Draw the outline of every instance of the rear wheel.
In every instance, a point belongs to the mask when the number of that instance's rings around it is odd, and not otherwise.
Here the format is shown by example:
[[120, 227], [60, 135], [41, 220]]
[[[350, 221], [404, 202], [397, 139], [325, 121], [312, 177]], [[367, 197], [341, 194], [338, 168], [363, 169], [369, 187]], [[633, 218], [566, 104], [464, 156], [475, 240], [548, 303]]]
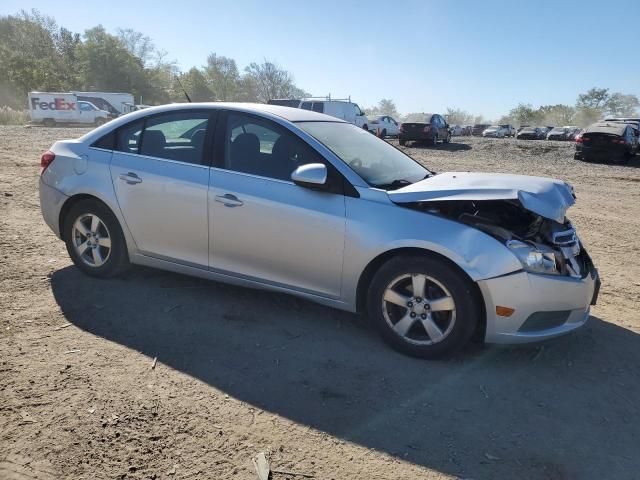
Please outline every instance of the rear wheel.
[[129, 262], [125, 239], [117, 219], [111, 211], [99, 201], [88, 199], [79, 202], [72, 206], [64, 221], [63, 233], [68, 253], [76, 266], [86, 274], [97, 277], [108, 277], [116, 275], [122, 272], [129, 266]]
[[385, 129], [383, 129], [381, 133], [381, 138], [386, 138], [387, 134], [387, 130]]
[[471, 338], [480, 320], [481, 304], [471, 281], [444, 260], [423, 256], [398, 256], [385, 263], [374, 276], [368, 292], [367, 307], [368, 315], [385, 341], [397, 350], [409, 355], [424, 358], [436, 358], [444, 356], [465, 345]]
[[95, 125], [98, 126], [100, 126], [106, 123], [106, 119], [102, 118], [97, 118], [95, 121]]
[[443, 142], [446, 144], [449, 144], [451, 141], [451, 133], [449, 132], [445, 138]]

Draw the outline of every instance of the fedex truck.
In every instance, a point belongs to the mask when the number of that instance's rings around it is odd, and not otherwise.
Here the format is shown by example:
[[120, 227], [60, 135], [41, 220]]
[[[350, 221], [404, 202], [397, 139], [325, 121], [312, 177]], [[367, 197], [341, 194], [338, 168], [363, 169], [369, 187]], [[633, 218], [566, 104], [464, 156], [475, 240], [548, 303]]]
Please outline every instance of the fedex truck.
[[71, 93], [39, 92], [29, 92], [28, 97], [28, 105], [32, 122], [35, 123], [41, 123], [47, 126], [54, 126], [57, 124], [82, 124], [101, 125], [109, 121], [112, 116], [108, 111], [102, 110], [90, 102], [79, 100], [75, 94]]
[[73, 91], [69, 92], [76, 95], [79, 101], [86, 101], [91, 103], [100, 109], [110, 112], [115, 117], [135, 110], [133, 94], [127, 93], [105, 92], [93, 92]]

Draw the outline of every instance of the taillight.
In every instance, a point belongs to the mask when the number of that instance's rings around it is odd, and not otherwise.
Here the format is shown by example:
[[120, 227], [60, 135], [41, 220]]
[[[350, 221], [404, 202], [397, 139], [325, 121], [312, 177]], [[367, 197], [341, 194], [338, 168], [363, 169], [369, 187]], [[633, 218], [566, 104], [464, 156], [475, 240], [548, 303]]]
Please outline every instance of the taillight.
[[612, 139], [613, 143], [621, 144], [625, 144], [626, 143], [625, 140], [620, 138], [621, 139], [614, 139], [616, 138]]
[[403, 124], [400, 124], [399, 129], [400, 132], [404, 132], [404, 128]]
[[42, 155], [41, 160], [41, 170], [40, 174], [42, 174], [47, 168], [55, 159], [55, 155], [52, 151], [47, 151]]
[[577, 137], [576, 135], [575, 142], [578, 143], [583, 143], [583, 139], [582, 135], [578, 135]]
[[428, 133], [430, 131], [431, 127], [432, 126], [428, 125], [424, 127], [423, 130], [424, 133]]

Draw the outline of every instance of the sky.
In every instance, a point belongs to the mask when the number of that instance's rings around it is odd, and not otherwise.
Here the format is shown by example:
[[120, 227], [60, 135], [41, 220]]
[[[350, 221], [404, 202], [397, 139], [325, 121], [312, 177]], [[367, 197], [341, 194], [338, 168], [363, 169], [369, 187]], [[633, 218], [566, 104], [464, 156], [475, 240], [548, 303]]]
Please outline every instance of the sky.
[[629, 0], [622, 2], [596, 0], [562, 1], [455, 0], [339, 1], [306, 2], [298, 0], [182, 1], [167, 9], [162, 1], [82, 0], [3, 0], [0, 4], [1, 16], [32, 8], [55, 18], [59, 24], [77, 33], [101, 23], [111, 33], [119, 27], [136, 29], [151, 37], [158, 48], [168, 52], [168, 59], [175, 59], [182, 70], [204, 65], [209, 52], [234, 58], [241, 70], [252, 62], [267, 59], [292, 72], [297, 85], [316, 96], [350, 97], [362, 107], [374, 106], [382, 97], [394, 100], [400, 112], [444, 112], [448, 106], [496, 119], [521, 102], [536, 106], [561, 103], [574, 104], [578, 95], [595, 86], [640, 96], [640, 1]]

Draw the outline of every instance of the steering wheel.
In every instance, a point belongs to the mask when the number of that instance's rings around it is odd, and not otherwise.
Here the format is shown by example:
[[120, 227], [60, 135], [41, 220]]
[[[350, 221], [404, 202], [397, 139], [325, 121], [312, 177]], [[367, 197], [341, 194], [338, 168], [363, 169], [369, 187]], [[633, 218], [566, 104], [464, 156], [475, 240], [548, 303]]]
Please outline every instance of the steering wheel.
[[357, 158], [348, 163], [353, 167], [356, 168], [358, 168], [362, 167], [362, 163], [361, 159]]

